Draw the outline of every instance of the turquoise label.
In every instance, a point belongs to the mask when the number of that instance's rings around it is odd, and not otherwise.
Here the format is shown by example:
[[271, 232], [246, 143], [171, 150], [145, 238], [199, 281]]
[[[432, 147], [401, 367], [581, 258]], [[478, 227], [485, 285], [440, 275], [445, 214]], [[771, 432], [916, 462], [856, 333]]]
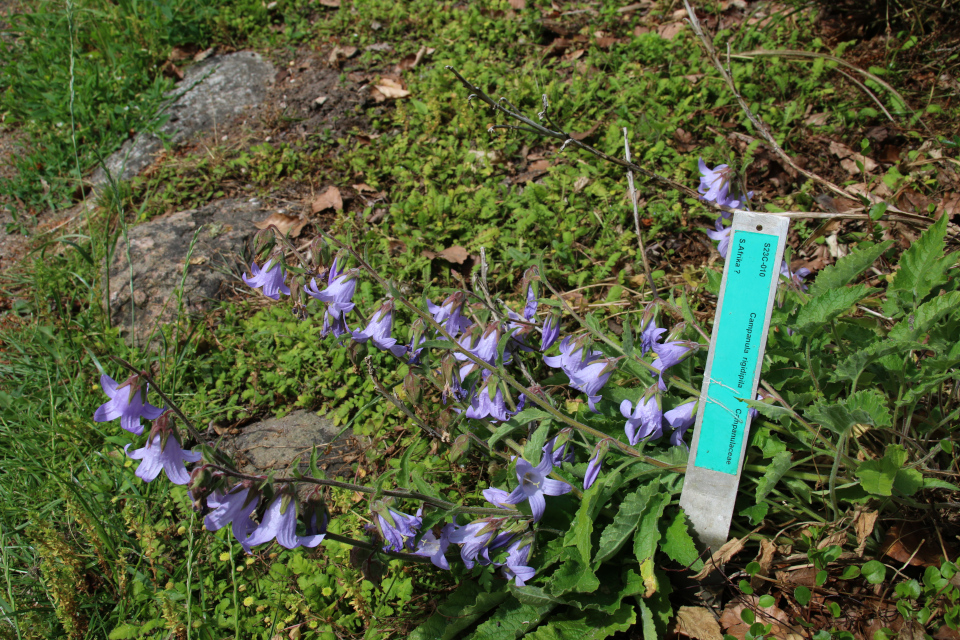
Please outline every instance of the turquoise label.
[[713, 352], [711, 376], [697, 445], [696, 466], [733, 475], [738, 475], [748, 408], [740, 399], [753, 398], [755, 374], [765, 346], [761, 341], [767, 317], [768, 304], [780, 271], [774, 263], [778, 246], [778, 236], [745, 231], [734, 231], [728, 255], [729, 262], [722, 304], [714, 320], [718, 325]]

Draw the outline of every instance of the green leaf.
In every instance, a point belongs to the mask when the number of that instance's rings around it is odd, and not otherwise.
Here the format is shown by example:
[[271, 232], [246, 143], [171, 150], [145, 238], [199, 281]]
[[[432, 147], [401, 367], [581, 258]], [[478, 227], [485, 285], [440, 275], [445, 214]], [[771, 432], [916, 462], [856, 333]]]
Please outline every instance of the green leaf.
[[626, 541], [631, 537], [639, 522], [644, 509], [648, 502], [653, 492], [659, 490], [659, 482], [645, 485], [635, 492], [628, 495], [622, 502], [612, 523], [604, 528], [600, 540], [599, 549], [593, 561], [594, 568], [617, 553]]
[[[652, 558], [657, 548], [660, 538], [658, 523], [662, 517], [664, 509], [670, 501], [670, 494], [658, 493], [653, 495], [645, 507], [635, 536], [634, 553], [637, 560], [642, 564], [645, 559]], [[659, 486], [659, 481], [650, 484], [651, 487]]]
[[401, 458], [399, 472], [396, 477], [397, 483], [400, 488], [406, 489], [410, 489], [410, 479], [412, 475], [410, 471], [410, 457], [415, 447], [409, 445]]
[[797, 602], [801, 606], [806, 606], [809, 602], [812, 596], [812, 594], [809, 588], [804, 586], [799, 586], [794, 589], [794, 596]]
[[525, 637], [530, 640], [603, 640], [618, 632], [626, 631], [636, 623], [636, 610], [632, 604], [625, 602], [612, 615], [596, 611], [572, 611], [563, 613], [557, 616], [551, 617], [549, 621]]
[[625, 356], [629, 356], [632, 354], [634, 347], [634, 339], [631, 322], [627, 319], [623, 322], [622, 348]]
[[789, 451], [784, 451], [775, 455], [773, 459], [762, 476], [758, 481], [756, 492], [756, 500], [757, 504], [761, 503], [774, 488], [783, 476], [792, 466], [792, 453]]
[[889, 339], [917, 341], [923, 338], [934, 324], [944, 316], [952, 312], [956, 313], [960, 307], [960, 292], [954, 291], [946, 294], [937, 296], [919, 306], [914, 314], [908, 315], [892, 328], [889, 334]]
[[111, 640], [126, 640], [138, 637], [140, 633], [141, 626], [129, 624], [122, 624], [111, 631], [108, 637]]
[[872, 495], [890, 496], [898, 473], [906, 460], [906, 451], [900, 445], [889, 445], [882, 459], [869, 460], [861, 463], [856, 472], [856, 476], [860, 479], [863, 489]]
[[644, 640], [659, 640], [666, 637], [668, 626], [673, 616], [673, 612], [669, 599], [671, 589], [669, 580], [661, 574], [658, 581], [661, 586], [659, 590], [649, 598], [638, 600], [641, 610], [641, 621]]
[[870, 388], [858, 391], [850, 396], [845, 403], [853, 418], [860, 423], [868, 424], [880, 428], [892, 426], [892, 418], [886, 403], [888, 398], [878, 390]]
[[870, 584], [880, 584], [885, 580], [886, 568], [882, 563], [876, 560], [871, 560], [864, 564], [861, 570], [863, 576]]
[[860, 300], [877, 290], [868, 288], [861, 284], [849, 287], [827, 290], [818, 296], [810, 300], [800, 308], [795, 321], [795, 325], [800, 332], [808, 335], [814, 332], [849, 309]]
[[500, 425], [491, 436], [488, 440], [488, 444], [492, 449], [496, 444], [498, 442], [509, 435], [516, 430], [521, 429], [521, 426], [515, 423], [511, 420]]
[[662, 533], [663, 542], [661, 546], [662, 551], [672, 560], [685, 567], [698, 571], [702, 568], [703, 562], [700, 558], [694, 541], [689, 532], [685, 512], [680, 508]]
[[892, 245], [893, 241], [889, 240], [871, 247], [860, 249], [856, 249], [849, 254], [839, 259], [834, 265], [828, 266], [819, 272], [810, 287], [809, 293], [810, 297], [817, 297], [825, 292], [843, 287], [858, 277], [862, 272], [868, 268]]
[[505, 600], [508, 594], [504, 591], [485, 592], [472, 580], [463, 580], [455, 591], [447, 597], [432, 616], [409, 635], [409, 640], [449, 640], [468, 627], [485, 614]]
[[559, 604], [564, 604], [563, 599], [552, 595], [542, 588], [530, 585], [526, 585], [522, 587], [518, 587], [510, 583], [509, 588], [510, 592], [520, 603], [535, 606], [545, 606], [550, 603]]
[[537, 465], [543, 454], [542, 449], [547, 440], [549, 434], [550, 426], [549, 422], [544, 422], [537, 428], [528, 440], [524, 447], [524, 458], [532, 464]]
[[789, 409], [764, 402], [743, 398], [738, 401], [745, 403], [749, 408], [757, 410], [762, 415], [770, 419], [775, 422], [780, 422], [785, 418], [789, 418], [794, 416], [795, 412]]
[[906, 496], [911, 496], [924, 487], [924, 480], [921, 472], [916, 469], [910, 468], [902, 468], [897, 471], [893, 485], [897, 491]]
[[477, 627], [476, 631], [467, 637], [470, 640], [503, 640], [523, 637], [526, 632], [536, 627], [549, 612], [557, 606], [555, 603], [546, 603], [542, 605], [529, 605], [520, 603], [516, 598], [510, 597], [494, 611], [490, 617], [482, 624]]
[[960, 491], [960, 487], [942, 480], [934, 478], [925, 477], [923, 480], [923, 489], [942, 489], [952, 491]]
[[855, 381], [870, 363], [892, 353], [905, 354], [912, 350], [922, 349], [926, 347], [919, 343], [911, 341], [879, 340], [852, 354], [837, 366], [835, 371], [832, 375], [834, 381]]
[[523, 425], [529, 422], [534, 421], [548, 419], [553, 419], [553, 416], [549, 413], [537, 407], [527, 407], [519, 413], [511, 418], [510, 422], [514, 422], [518, 425]]
[[581, 593], [591, 593], [597, 590], [601, 584], [594, 573], [586, 563], [581, 562], [578, 551], [571, 548], [564, 548], [563, 562], [553, 575], [547, 587], [549, 594], [557, 596], [572, 592]]
[[945, 271], [956, 261], [956, 256], [952, 254], [943, 257], [946, 230], [947, 216], [943, 216], [926, 230], [901, 256], [898, 270], [888, 291], [888, 300], [884, 308], [888, 315], [898, 315], [898, 312], [917, 308], [934, 287], [945, 280]]

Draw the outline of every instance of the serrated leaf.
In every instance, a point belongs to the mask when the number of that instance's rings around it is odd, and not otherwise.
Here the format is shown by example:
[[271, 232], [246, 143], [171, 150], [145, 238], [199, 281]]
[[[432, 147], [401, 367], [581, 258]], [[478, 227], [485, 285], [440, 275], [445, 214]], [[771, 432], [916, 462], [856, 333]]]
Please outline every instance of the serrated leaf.
[[868, 288], [861, 284], [855, 286], [829, 290], [810, 300], [800, 308], [794, 324], [801, 333], [810, 334], [848, 310], [860, 300], [876, 290]]
[[572, 592], [579, 593], [593, 593], [600, 585], [599, 581], [594, 573], [586, 563], [581, 562], [579, 552], [575, 549], [565, 547], [563, 555], [563, 562], [553, 575], [546, 588], [549, 594], [559, 596]]
[[855, 381], [869, 364], [876, 360], [893, 353], [901, 353], [905, 354], [912, 350], [925, 348], [922, 344], [910, 341], [881, 340], [873, 343], [847, 357], [844, 361], [838, 364], [832, 378], [836, 381]]
[[874, 495], [885, 496], [891, 496], [894, 482], [906, 459], [906, 450], [898, 445], [889, 445], [881, 459], [870, 460], [862, 462], [854, 474], [859, 478], [864, 490]]
[[410, 479], [412, 475], [410, 471], [410, 459], [414, 446], [408, 446], [400, 461], [399, 473], [397, 475], [397, 483], [400, 488], [406, 489], [410, 489]]
[[612, 615], [595, 611], [578, 612], [578, 611], [566, 612], [551, 618], [548, 622], [525, 637], [529, 640], [603, 640], [618, 632], [626, 631], [636, 623], [636, 610], [631, 604], [625, 602]]
[[[892, 418], [888, 408], [886, 396], [877, 389], [863, 389], [852, 394], [845, 402], [853, 417], [859, 421], [880, 428], [892, 426]], [[865, 421], [858, 411], [863, 411], [870, 419]]]
[[579, 552], [581, 562], [585, 565], [590, 565], [592, 553], [592, 545], [591, 538], [593, 531], [593, 522], [599, 507], [598, 500], [602, 493], [602, 486], [596, 483], [582, 495], [580, 506], [570, 528], [564, 536], [564, 546], [575, 546]]
[[631, 323], [628, 319], [623, 322], [622, 348], [625, 356], [629, 356], [632, 354], [634, 347], [634, 337]]
[[492, 448], [501, 440], [511, 434], [512, 432], [521, 428], [520, 426], [511, 422], [507, 422], [498, 426], [495, 431], [488, 440], [488, 445]]
[[592, 609], [608, 613], [612, 613], [617, 609], [624, 598], [642, 593], [644, 589], [641, 577], [632, 570], [628, 570], [622, 578], [616, 575], [614, 571], [604, 566], [597, 577], [600, 582], [600, 587], [592, 593], [574, 593], [565, 595], [562, 599], [564, 603], [582, 610]]
[[669, 596], [672, 590], [669, 580], [663, 575], [658, 575], [658, 581], [662, 588], [649, 598], [637, 600], [641, 610], [641, 623], [644, 640], [660, 640], [667, 637], [668, 626], [673, 617], [673, 611], [669, 600]]
[[758, 481], [756, 492], [756, 501], [758, 504], [762, 502], [783, 476], [792, 466], [792, 455], [788, 450], [775, 455], [764, 474]]
[[523, 637], [526, 632], [536, 627], [548, 613], [556, 607], [556, 603], [548, 603], [541, 605], [529, 605], [520, 603], [516, 598], [510, 597], [497, 608], [484, 623], [478, 626], [474, 633], [468, 636], [469, 640], [504, 640]]
[[537, 407], [527, 407], [511, 418], [510, 422], [519, 425], [523, 425], [529, 422], [548, 419], [553, 419], [553, 416], [549, 413]]
[[924, 481], [921, 472], [916, 469], [908, 468], [900, 468], [895, 476], [893, 486], [900, 493], [905, 496], [912, 496], [924, 486]]
[[545, 606], [550, 603], [559, 604], [565, 603], [561, 598], [550, 594], [542, 588], [530, 585], [526, 585], [522, 587], [518, 587], [510, 583], [509, 588], [510, 593], [520, 602], [524, 604], [536, 606]]
[[960, 292], [955, 291], [943, 295], [937, 296], [919, 306], [914, 314], [909, 314], [891, 329], [888, 338], [897, 340], [913, 341], [922, 339], [936, 322], [946, 315], [952, 312], [956, 313], [960, 307]]
[[892, 245], [893, 241], [891, 240], [863, 249], [856, 249], [849, 254], [839, 259], [834, 265], [828, 266], [819, 272], [810, 287], [809, 292], [810, 297], [816, 297], [827, 291], [837, 289], [850, 283], [869, 267]]
[[745, 398], [738, 401], [747, 404], [749, 408], [757, 410], [762, 415], [770, 419], [775, 422], [780, 422], [785, 418], [792, 418], [795, 414], [793, 410], [771, 404], [762, 401], [750, 400]]
[[685, 567], [698, 571], [702, 568], [703, 563], [699, 556], [695, 543], [689, 531], [684, 510], [679, 509], [662, 533], [663, 542], [661, 546], [662, 551], [672, 560]]
[[618, 552], [626, 541], [630, 539], [638, 525], [644, 509], [649, 501], [654, 490], [659, 490], [659, 483], [651, 483], [642, 487], [635, 492], [630, 494], [624, 499], [619, 508], [613, 522], [605, 527], [600, 538], [599, 549], [592, 563], [595, 568]]
[[409, 634], [409, 640], [448, 640], [470, 626], [482, 616], [505, 600], [508, 594], [504, 591], [497, 591], [490, 593], [483, 592], [477, 584], [470, 580], [463, 580], [455, 591], [447, 597], [430, 618]]
[[[659, 522], [662, 517], [664, 509], [670, 501], [670, 494], [655, 493], [648, 502], [645, 507], [635, 536], [634, 553], [638, 562], [642, 563], [645, 559], [653, 557], [660, 539]], [[650, 484], [659, 486], [659, 481]]]
[[887, 309], [889, 315], [896, 315], [889, 311], [905, 311], [916, 308], [935, 286], [944, 281], [946, 269], [956, 260], [956, 255], [943, 256], [946, 230], [947, 216], [942, 216], [939, 220], [928, 228], [902, 255], [899, 262], [899, 268], [888, 291], [888, 304], [898, 307]]

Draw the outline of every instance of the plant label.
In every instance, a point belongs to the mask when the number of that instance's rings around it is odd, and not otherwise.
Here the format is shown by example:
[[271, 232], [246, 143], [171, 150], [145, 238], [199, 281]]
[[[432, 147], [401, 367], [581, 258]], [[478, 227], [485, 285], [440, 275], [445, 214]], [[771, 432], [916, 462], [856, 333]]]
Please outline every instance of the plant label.
[[755, 398], [789, 224], [789, 218], [759, 213], [736, 213], [733, 220], [730, 245], [723, 276], [687, 469], [680, 501], [701, 543], [716, 552], [727, 540], [748, 438], [750, 421], [749, 406], [741, 400]]

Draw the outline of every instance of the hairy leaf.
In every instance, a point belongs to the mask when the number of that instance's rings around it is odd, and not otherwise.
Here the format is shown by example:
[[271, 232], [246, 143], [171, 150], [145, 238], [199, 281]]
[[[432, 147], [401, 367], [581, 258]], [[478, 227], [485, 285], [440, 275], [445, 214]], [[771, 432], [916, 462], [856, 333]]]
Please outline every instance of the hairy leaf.
[[889, 338], [897, 340], [921, 340], [932, 326], [944, 316], [952, 312], [957, 313], [960, 308], [960, 292], [955, 291], [943, 295], [937, 296], [917, 308], [915, 313], [907, 316], [891, 329]]
[[792, 466], [792, 455], [790, 451], [785, 451], [775, 455], [764, 474], [758, 481], [756, 492], [756, 501], [758, 504], [762, 502], [783, 476]]
[[534, 632], [526, 636], [529, 640], [602, 640], [609, 637], [615, 633], [627, 630], [636, 623], [636, 608], [628, 602], [624, 602], [612, 615], [596, 611], [570, 611], [551, 618], [548, 622], [540, 627]]
[[455, 591], [447, 597], [432, 616], [409, 635], [409, 640], [447, 640], [454, 637], [461, 631], [471, 625], [488, 611], [502, 602], [508, 595], [505, 591], [483, 592], [477, 584], [470, 580], [463, 580]]
[[635, 492], [628, 495], [621, 503], [613, 522], [604, 529], [600, 538], [599, 549], [593, 562], [595, 568], [618, 552], [625, 542], [631, 537], [639, 522], [644, 509], [654, 491], [659, 490], [659, 482], [643, 486]]
[[[670, 501], [670, 495], [665, 493], [659, 493], [652, 496], [645, 507], [635, 536], [634, 553], [638, 561], [642, 563], [645, 559], [653, 557], [660, 539], [660, 533], [658, 525], [666, 506]], [[659, 486], [659, 482], [654, 482], [650, 486]]]
[[801, 333], [810, 334], [837, 317], [863, 298], [875, 291], [863, 285], [855, 285], [855, 286], [829, 290], [810, 300], [800, 308], [796, 318], [795, 325]]
[[558, 605], [552, 602], [539, 605], [530, 605], [519, 602], [516, 598], [510, 597], [494, 611], [492, 615], [471, 634], [466, 637], [472, 640], [503, 640], [522, 637], [526, 632], [536, 627], [547, 614]]
[[871, 247], [860, 249], [856, 249], [849, 254], [839, 259], [834, 265], [828, 266], [819, 272], [809, 291], [810, 296], [815, 298], [828, 291], [841, 288], [850, 283], [869, 267], [892, 245], [893, 241], [889, 240]]
[[912, 309], [916, 309], [934, 287], [944, 281], [946, 269], [956, 260], [956, 255], [942, 256], [944, 252], [947, 216], [942, 216], [939, 220], [924, 232], [902, 255], [899, 264], [899, 268], [888, 291], [888, 301], [884, 308], [888, 315], [894, 316]]
[[695, 571], [699, 571], [703, 565], [693, 539], [689, 533], [685, 513], [681, 508], [676, 513], [671, 521], [664, 529], [662, 533], [663, 542], [661, 546], [664, 553], [672, 560]]

